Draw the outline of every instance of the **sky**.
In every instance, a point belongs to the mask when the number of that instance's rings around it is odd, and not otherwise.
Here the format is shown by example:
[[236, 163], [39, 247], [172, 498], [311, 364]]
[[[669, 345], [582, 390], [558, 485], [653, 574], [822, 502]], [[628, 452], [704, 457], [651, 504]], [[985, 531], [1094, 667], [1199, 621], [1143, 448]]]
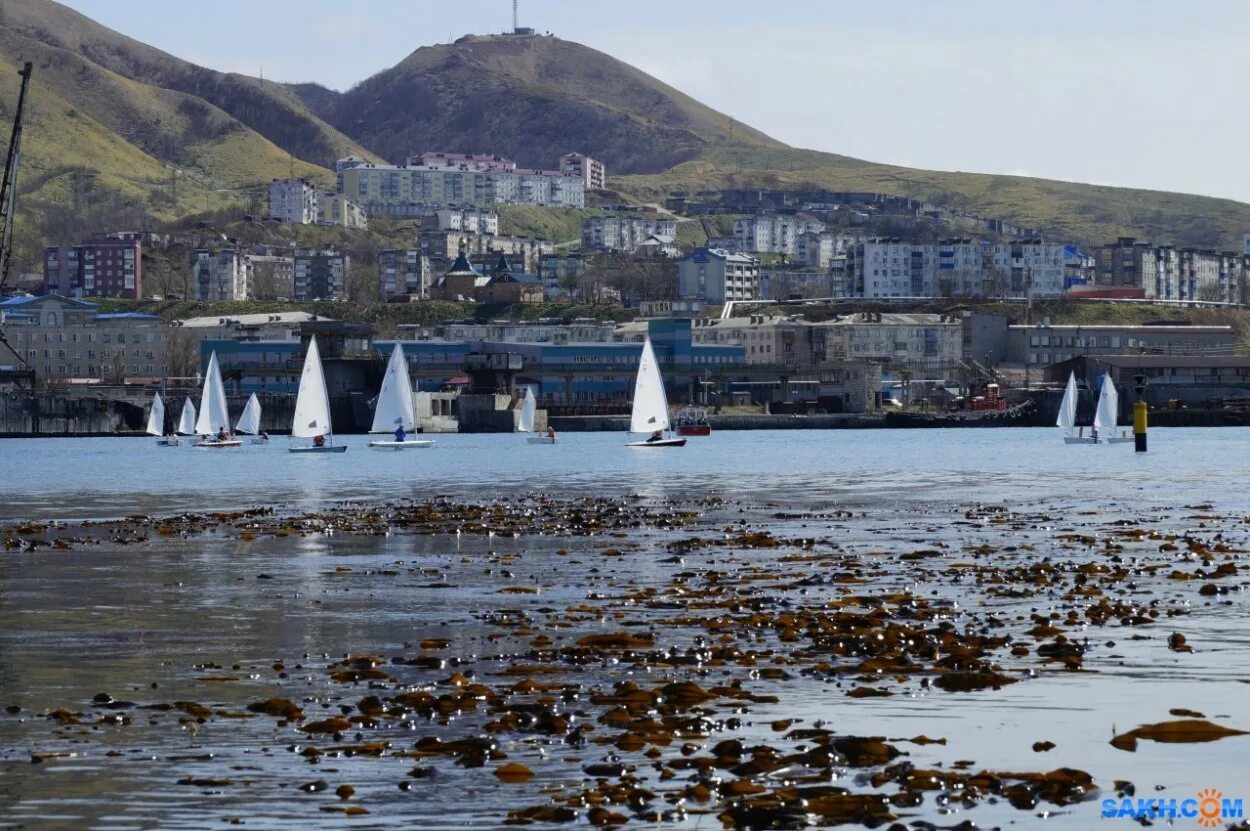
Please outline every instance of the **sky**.
[[[520, 0], [520, 24], [599, 49], [788, 144], [876, 161], [930, 169], [998, 173], [1221, 196], [1250, 202], [1250, 166], [1245, 162], [1250, 120], [1246, 82], [1250, 75], [1250, 3], [1243, 0], [1049, 0], [1045, 3], [979, 0], [629, 0]], [[201, 65], [283, 81], [315, 81], [340, 91], [396, 63], [420, 46], [448, 42], [464, 34], [498, 32], [512, 25], [510, 0], [218, 0], [206, 5], [183, 0], [62, 0], [68, 5], [118, 31]]]

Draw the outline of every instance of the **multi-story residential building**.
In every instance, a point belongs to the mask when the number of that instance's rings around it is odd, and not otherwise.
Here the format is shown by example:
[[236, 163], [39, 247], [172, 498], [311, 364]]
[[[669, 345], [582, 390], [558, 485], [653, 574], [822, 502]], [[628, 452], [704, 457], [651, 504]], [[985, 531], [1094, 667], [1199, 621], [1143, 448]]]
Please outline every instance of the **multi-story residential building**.
[[672, 219], [614, 214], [606, 216], [586, 217], [582, 222], [582, 243], [585, 248], [634, 252], [652, 236], [671, 241], [675, 239], [677, 232], [677, 221]]
[[837, 249], [837, 236], [826, 232], [805, 232], [799, 234], [795, 245], [794, 262], [800, 265], [822, 270], [828, 268], [835, 255], [840, 253]]
[[678, 260], [678, 289], [680, 298], [686, 300], [697, 300], [708, 304], [719, 305], [729, 301], [760, 300], [760, 265], [758, 259], [749, 255], [705, 248], [698, 248], [690, 254]]
[[254, 272], [251, 256], [232, 246], [218, 249], [201, 248], [194, 251], [192, 257], [192, 281], [196, 294], [196, 299], [202, 301], [241, 301], [251, 299]]
[[460, 209], [441, 209], [434, 212], [435, 219], [438, 231], [456, 231], [475, 234], [488, 235], [499, 235], [499, 216], [497, 212]]
[[583, 180], [585, 188], [589, 190], [601, 190], [606, 188], [606, 168], [603, 162], [579, 153], [569, 153], [560, 157], [559, 164], [560, 171], [565, 175], [579, 177]]
[[1157, 245], [1124, 236], [1114, 243], [1095, 250], [1094, 289], [1121, 289], [1149, 299], [1237, 303], [1247, 299], [1246, 286], [1250, 270], [1250, 256], [1231, 252], [1191, 249], [1178, 249], [1170, 245]]
[[423, 216], [432, 208], [465, 206], [481, 208], [504, 204], [526, 204], [563, 207], [585, 207], [585, 184], [580, 176], [564, 175], [561, 171], [518, 168], [514, 162], [496, 157], [441, 153], [425, 153], [410, 158], [407, 165], [378, 165], [355, 159], [345, 159], [336, 164], [338, 192], [362, 203], [368, 213], [402, 216]]
[[868, 312], [850, 315], [816, 324], [825, 329], [826, 360], [877, 360], [903, 368], [935, 368], [950, 367], [959, 363], [963, 356], [963, 325], [958, 317], [936, 314], [900, 314]]
[[301, 301], [319, 299], [346, 298], [347, 278], [350, 263], [349, 255], [339, 251], [309, 249], [297, 251], [294, 260], [293, 300]]
[[815, 218], [801, 214], [762, 214], [734, 220], [733, 225], [733, 235], [739, 242], [740, 250], [758, 253], [774, 253], [796, 256], [800, 235], [824, 232], [826, 225]]
[[283, 178], [272, 180], [269, 187], [269, 215], [283, 222], [295, 224], [312, 224], [318, 222], [320, 210], [317, 189], [306, 179]]
[[358, 229], [363, 229], [367, 227], [367, 215], [361, 203], [344, 195], [333, 192], [324, 192], [319, 195], [318, 224], [329, 225]]
[[0, 301], [0, 312], [3, 316], [9, 343], [24, 359], [41, 383], [97, 380], [117, 383], [127, 379], [162, 378], [168, 374], [167, 331], [159, 316], [136, 313], [100, 313], [96, 304], [54, 294], [38, 297], [26, 295]]
[[270, 254], [258, 254], [254, 253], [249, 256], [252, 267], [252, 278], [249, 299], [264, 300], [288, 300], [293, 296], [294, 273], [294, 257]]
[[379, 253], [379, 297], [384, 301], [397, 296], [406, 296], [410, 299], [428, 299], [431, 279], [431, 270], [429, 258], [416, 249], [388, 249]]
[[451, 231], [423, 231], [419, 236], [418, 241], [423, 253], [430, 257], [432, 261], [444, 260], [449, 262], [455, 258], [462, 246], [471, 257], [489, 257], [493, 255], [504, 254], [517, 263], [528, 273], [536, 273], [539, 269], [540, 258], [554, 252], [554, 245], [546, 240], [526, 237], [474, 234]]
[[936, 244], [917, 244], [894, 238], [873, 238], [847, 246], [844, 262], [839, 262], [835, 289], [840, 288], [844, 296], [876, 298], [923, 297], [1057, 297], [1063, 293], [1065, 286], [1064, 246], [1035, 239], [998, 244], [968, 239], [949, 239]]
[[43, 293], [61, 295], [67, 297], [112, 297], [139, 299], [143, 297], [142, 278], [142, 245], [138, 237], [122, 238], [109, 238], [85, 242], [75, 247], [50, 247], [45, 250]]

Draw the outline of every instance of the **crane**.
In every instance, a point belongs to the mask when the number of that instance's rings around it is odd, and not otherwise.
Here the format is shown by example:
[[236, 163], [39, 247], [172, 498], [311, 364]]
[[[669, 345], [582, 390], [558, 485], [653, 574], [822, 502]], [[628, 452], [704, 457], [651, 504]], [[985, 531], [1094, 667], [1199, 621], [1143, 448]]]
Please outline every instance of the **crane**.
[[11, 260], [17, 190], [16, 186], [25, 101], [33, 66], [28, 60], [19, 72], [22, 79], [4, 171], [3, 179], [0, 183], [0, 291], [7, 280]]
[[[0, 181], [0, 291], [2, 291], [8, 277], [13, 245], [14, 216], [17, 190], [16, 184], [19, 159], [24, 107], [33, 65], [28, 60], [18, 72], [22, 79], [2, 181]], [[3, 326], [2, 313], [0, 313], [0, 343], [24, 365], [28, 365], [20, 353], [9, 342]]]

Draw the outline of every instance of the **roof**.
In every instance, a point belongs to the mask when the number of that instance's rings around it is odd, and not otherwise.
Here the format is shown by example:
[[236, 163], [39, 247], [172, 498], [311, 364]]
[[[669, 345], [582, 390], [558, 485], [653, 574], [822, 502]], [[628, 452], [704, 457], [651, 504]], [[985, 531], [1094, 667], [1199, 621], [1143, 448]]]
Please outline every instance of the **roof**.
[[99, 320], [131, 319], [135, 320], [151, 320], [158, 321], [162, 318], [158, 315], [149, 314], [137, 312], [121, 312], [119, 313], [99, 313], [94, 315], [94, 319]]
[[1237, 368], [1241, 367], [1250, 368], [1250, 356], [1179, 356], [1157, 355], [1093, 355], [1077, 357], [1071, 360], [1089, 360], [1119, 368]]
[[81, 309], [94, 309], [99, 305], [53, 293], [41, 296], [29, 295], [20, 295], [0, 301], [0, 308], [15, 308], [38, 302], [53, 300]]
[[1129, 333], [1164, 332], [1175, 332], [1232, 333], [1233, 327], [1225, 325], [1149, 324], [1141, 325], [1124, 325], [1106, 324], [1084, 325], [1069, 324], [1057, 325], [1034, 325], [1010, 324], [1008, 330], [1025, 330], [1038, 333], [1050, 331], [1065, 332], [1124, 331]]
[[729, 262], [745, 264], [754, 264], [759, 262], [756, 258], [739, 252], [732, 252], [724, 249], [704, 248], [697, 248], [680, 261], [687, 261], [704, 262], [711, 258], [720, 259]]
[[880, 320], [863, 320], [856, 314], [823, 322], [818, 325], [833, 326], [878, 325], [947, 326], [963, 326], [958, 318], [938, 314], [918, 313], [880, 313]]
[[226, 325], [254, 326], [269, 323], [281, 323], [286, 324], [303, 323], [330, 319], [302, 311], [294, 312], [262, 313], [222, 316], [205, 316], [189, 318], [180, 321], [181, 326], [191, 328], [208, 328]]
[[457, 257], [450, 268], [445, 274], [445, 276], [480, 276], [480, 272], [468, 261], [464, 249], [461, 248]]

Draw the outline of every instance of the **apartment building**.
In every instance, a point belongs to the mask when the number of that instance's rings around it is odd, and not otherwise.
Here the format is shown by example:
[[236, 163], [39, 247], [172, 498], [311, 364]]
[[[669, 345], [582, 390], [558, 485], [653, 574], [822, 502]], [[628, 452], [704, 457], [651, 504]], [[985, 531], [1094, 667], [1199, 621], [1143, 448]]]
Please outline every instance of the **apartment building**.
[[0, 301], [0, 313], [3, 317], [9, 343], [24, 359], [41, 383], [57, 383], [94, 380], [118, 383], [128, 379], [165, 377], [168, 373], [167, 331], [159, 316], [136, 313], [100, 313], [96, 304], [55, 294], [40, 296], [24, 295]]
[[379, 165], [356, 159], [345, 159], [336, 164], [337, 192], [362, 203], [367, 213], [401, 216], [423, 216], [432, 208], [455, 207], [486, 208], [502, 204], [524, 204], [563, 207], [585, 207], [585, 187], [583, 178], [552, 170], [518, 168], [514, 162], [499, 157], [444, 153], [425, 153], [410, 158], [406, 165]]
[[192, 253], [192, 281], [196, 294], [195, 299], [202, 301], [241, 301], [253, 298], [253, 282], [254, 274], [251, 256], [233, 247], [224, 247], [219, 249], [199, 248]]
[[786, 316], [751, 315], [724, 319], [696, 319], [693, 323], [693, 336], [696, 343], [742, 345], [747, 365], [769, 365], [784, 366], [797, 370], [814, 368], [826, 360], [825, 329], [798, 317]]
[[1247, 278], [1250, 274], [1250, 255], [1188, 248], [1180, 249], [1170, 245], [1156, 245], [1130, 237], [1121, 237], [1114, 243], [1098, 248], [1095, 253], [1094, 281], [1097, 288], [1123, 288], [1127, 290], [1140, 290], [1141, 296], [1150, 299], [1240, 303], [1247, 298]]
[[948, 239], [936, 244], [918, 244], [895, 238], [873, 238], [847, 246], [844, 261], [838, 263], [838, 282], [846, 296], [872, 298], [922, 297], [1058, 297], [1065, 287], [1064, 245], [1033, 239], [999, 244], [970, 239]]
[[294, 276], [294, 257], [270, 254], [258, 254], [254, 253], [249, 256], [252, 267], [251, 288], [249, 292], [249, 299], [264, 300], [288, 300], [293, 296]]
[[350, 260], [348, 255], [339, 251], [309, 249], [297, 251], [294, 259], [293, 300], [300, 301], [320, 299], [346, 299], [346, 283]]
[[606, 188], [606, 168], [603, 162], [579, 153], [569, 153], [560, 157], [558, 167], [565, 176], [575, 176], [581, 178], [586, 189], [590, 190], [594, 189], [601, 190]]
[[438, 231], [456, 231], [475, 234], [488, 235], [499, 235], [499, 216], [497, 212], [462, 209], [441, 209], [434, 212], [434, 217]]
[[757, 258], [745, 254], [705, 248], [698, 248], [688, 255], [678, 260], [678, 285], [679, 297], [684, 300], [694, 300], [718, 306], [728, 301], [753, 300], [760, 299], [760, 264]]
[[827, 269], [835, 256], [839, 253], [837, 245], [837, 236], [826, 232], [805, 232], [798, 235], [796, 242], [793, 263], [821, 270]]
[[383, 302], [398, 296], [406, 296], [411, 299], [428, 299], [431, 280], [430, 259], [417, 249], [388, 249], [379, 253], [379, 294]]
[[320, 211], [319, 195], [316, 188], [306, 179], [282, 178], [272, 180], [269, 187], [269, 216], [283, 222], [295, 224], [312, 224], [318, 222]]
[[334, 192], [324, 192], [319, 195], [318, 224], [358, 229], [367, 228], [367, 215], [362, 204], [355, 200]]
[[472, 257], [489, 257], [500, 254], [505, 254], [529, 273], [538, 273], [541, 258], [554, 253], [554, 245], [546, 240], [526, 237], [475, 234], [452, 231], [423, 231], [417, 238], [421, 251], [433, 261], [452, 261], [462, 248]]
[[1069, 360], [1079, 356], [1127, 355], [1133, 354], [1207, 356], [1233, 354], [1238, 338], [1231, 326], [1172, 325], [1055, 325], [1043, 323], [1031, 325], [1008, 325], [1003, 362], [1045, 366]]
[[67, 297], [111, 297], [137, 299], [143, 298], [142, 277], [142, 244], [137, 237], [123, 238], [110, 237], [86, 242], [74, 247], [47, 247], [44, 258], [44, 277], [42, 290], [43, 294], [57, 294]]
[[738, 241], [740, 250], [748, 252], [785, 254], [792, 257], [798, 254], [799, 235], [824, 232], [826, 225], [815, 218], [802, 214], [762, 214], [733, 220], [733, 235]]
[[582, 222], [582, 242], [584, 247], [605, 250], [635, 252], [653, 236], [662, 242], [672, 243], [677, 233], [677, 222], [673, 219], [615, 214], [606, 216], [586, 217]]

